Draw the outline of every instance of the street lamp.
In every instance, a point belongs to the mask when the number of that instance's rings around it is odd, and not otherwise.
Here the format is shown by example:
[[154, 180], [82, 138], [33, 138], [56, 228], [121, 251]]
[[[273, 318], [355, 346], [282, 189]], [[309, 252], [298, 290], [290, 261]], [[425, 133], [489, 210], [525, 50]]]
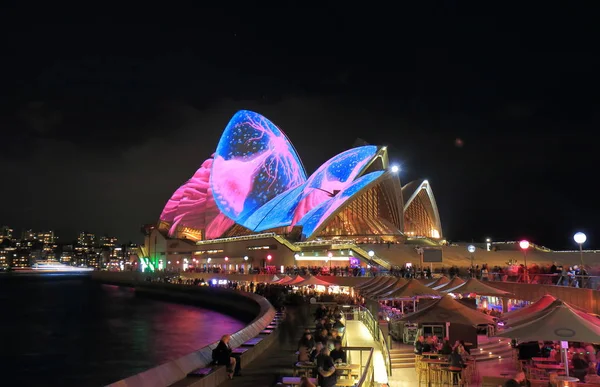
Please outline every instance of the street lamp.
[[[577, 232], [573, 237], [575, 242], [579, 244], [580, 255], [581, 265], [581, 269], [580, 273], [583, 274], [584, 270], [584, 266], [583, 255], [582, 247], [583, 243], [585, 243], [587, 239], [586, 235], [582, 232]], [[586, 287], [583, 283], [583, 279], [582, 281], [582, 287]]]
[[527, 251], [530, 246], [530, 244], [527, 240], [523, 240], [519, 242], [519, 247], [523, 250], [524, 256], [524, 278], [527, 283], [529, 283], [528, 273], [527, 260]]
[[400, 171], [400, 167], [397, 165], [392, 165], [391, 168], [391, 172], [394, 173], [398, 173]]
[[248, 256], [244, 256], [243, 260], [244, 258], [244, 261], [248, 261], [249, 257]]
[[476, 247], [473, 245], [468, 245], [467, 249], [468, 251], [471, 255], [471, 277], [474, 277], [474, 254], [476, 250]]
[[373, 257], [375, 255], [374, 251], [370, 250], [368, 253], [369, 257]]

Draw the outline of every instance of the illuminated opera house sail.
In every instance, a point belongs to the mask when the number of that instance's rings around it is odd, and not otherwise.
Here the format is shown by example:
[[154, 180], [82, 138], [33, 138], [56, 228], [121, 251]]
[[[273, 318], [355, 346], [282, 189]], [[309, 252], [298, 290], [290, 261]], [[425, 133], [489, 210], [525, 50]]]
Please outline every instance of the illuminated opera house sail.
[[236, 113], [227, 125], [211, 158], [207, 159], [190, 179], [173, 193], [160, 216], [159, 228], [170, 237], [195, 241], [273, 232], [295, 241], [335, 238], [379, 238], [386, 241], [402, 240], [406, 236], [441, 238], [441, 225], [433, 193], [427, 181], [413, 182], [402, 188], [397, 174], [388, 169], [387, 148], [367, 145], [350, 149], [331, 158], [308, 177], [299, 156], [287, 136], [274, 123], [257, 113], [243, 110]]

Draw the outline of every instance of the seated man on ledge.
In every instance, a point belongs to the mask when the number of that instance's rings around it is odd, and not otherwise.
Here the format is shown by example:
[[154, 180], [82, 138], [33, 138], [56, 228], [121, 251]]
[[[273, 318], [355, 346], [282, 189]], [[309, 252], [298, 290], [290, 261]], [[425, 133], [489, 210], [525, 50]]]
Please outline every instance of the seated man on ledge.
[[221, 339], [216, 348], [214, 349], [212, 354], [213, 360], [217, 365], [225, 365], [227, 369], [228, 376], [231, 380], [235, 372], [235, 376], [241, 376], [240, 370], [241, 366], [239, 359], [232, 355], [232, 350], [229, 345], [230, 335], [224, 335]]

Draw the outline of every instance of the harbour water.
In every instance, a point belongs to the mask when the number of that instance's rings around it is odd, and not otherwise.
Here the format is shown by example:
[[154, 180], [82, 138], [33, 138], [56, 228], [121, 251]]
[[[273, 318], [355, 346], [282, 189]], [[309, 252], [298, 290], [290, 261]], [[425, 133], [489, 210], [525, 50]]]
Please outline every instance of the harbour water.
[[84, 278], [58, 278], [51, 276], [34, 278], [7, 276], [1, 275], [0, 280], [0, 385], [13, 386], [102, 386], [140, 372], [198, 349], [218, 340], [223, 334], [232, 333], [244, 327], [244, 323], [226, 315], [193, 306], [163, 302], [135, 296], [133, 289], [99, 284]]

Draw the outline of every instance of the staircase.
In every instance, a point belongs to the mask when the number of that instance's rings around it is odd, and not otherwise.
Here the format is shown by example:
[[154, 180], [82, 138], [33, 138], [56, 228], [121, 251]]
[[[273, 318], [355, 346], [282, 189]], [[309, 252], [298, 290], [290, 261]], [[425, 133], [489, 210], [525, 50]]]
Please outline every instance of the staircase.
[[414, 350], [413, 346], [398, 344], [394, 343], [394, 348], [390, 350], [390, 354], [391, 366], [392, 370], [394, 369], [409, 368], [414, 368], [415, 363], [414, 360]]
[[[477, 362], [494, 360], [498, 360], [500, 358], [512, 358], [512, 349], [510, 345], [510, 339], [491, 338], [489, 339], [485, 338], [485, 342], [479, 344], [479, 347], [471, 350], [471, 355], [474, 356]], [[394, 343], [393, 347], [390, 351], [391, 369], [414, 368], [414, 350], [413, 346], [398, 343]]]

